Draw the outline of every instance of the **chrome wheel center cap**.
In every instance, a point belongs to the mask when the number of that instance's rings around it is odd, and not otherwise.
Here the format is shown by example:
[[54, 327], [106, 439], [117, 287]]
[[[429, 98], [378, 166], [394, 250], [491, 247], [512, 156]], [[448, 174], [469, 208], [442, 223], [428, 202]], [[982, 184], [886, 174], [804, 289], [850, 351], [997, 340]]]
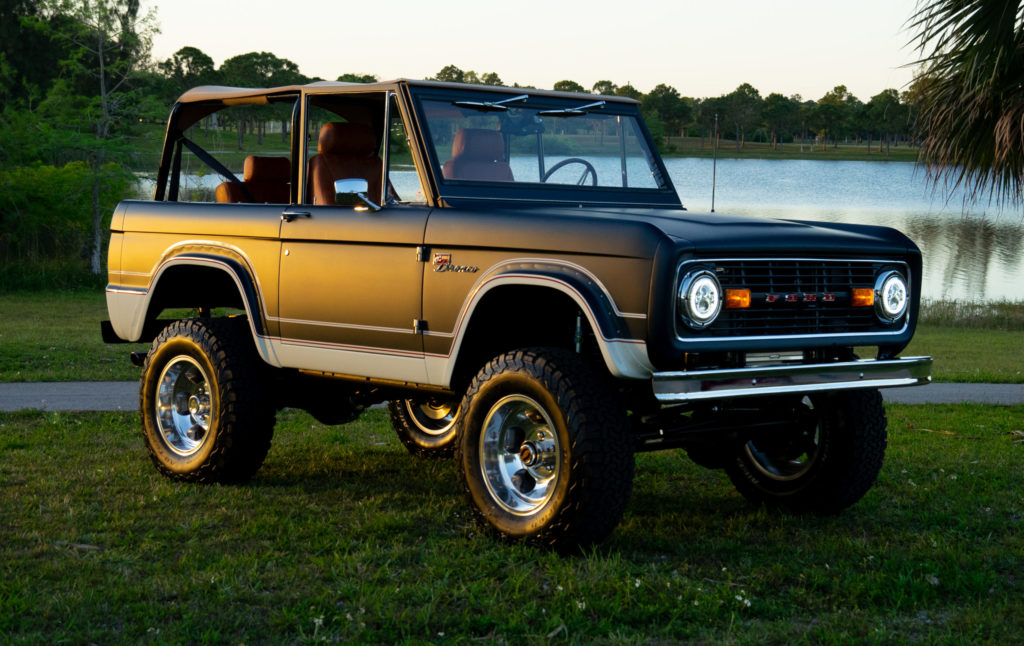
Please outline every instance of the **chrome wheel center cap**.
[[528, 467], [532, 467], [537, 464], [539, 455], [537, 450], [532, 442], [524, 442], [519, 449], [519, 457], [524, 466]]

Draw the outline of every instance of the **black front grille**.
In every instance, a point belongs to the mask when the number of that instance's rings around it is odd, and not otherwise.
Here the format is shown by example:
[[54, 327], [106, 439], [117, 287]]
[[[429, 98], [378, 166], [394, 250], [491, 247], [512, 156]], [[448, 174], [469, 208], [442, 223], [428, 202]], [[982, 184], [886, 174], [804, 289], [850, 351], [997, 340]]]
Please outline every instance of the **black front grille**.
[[[876, 278], [884, 268], [900, 268], [906, 276], [906, 267], [889, 262], [865, 261], [752, 259], [748, 260], [721, 260], [695, 263], [700, 266], [714, 271], [724, 289], [749, 289], [751, 293], [751, 306], [743, 309], [725, 309], [707, 332], [714, 336], [810, 335], [815, 334], [858, 333], [893, 329], [878, 320], [873, 307], [853, 307], [851, 299], [855, 288], [873, 288]], [[691, 264], [687, 264], [682, 271], [690, 271]]]

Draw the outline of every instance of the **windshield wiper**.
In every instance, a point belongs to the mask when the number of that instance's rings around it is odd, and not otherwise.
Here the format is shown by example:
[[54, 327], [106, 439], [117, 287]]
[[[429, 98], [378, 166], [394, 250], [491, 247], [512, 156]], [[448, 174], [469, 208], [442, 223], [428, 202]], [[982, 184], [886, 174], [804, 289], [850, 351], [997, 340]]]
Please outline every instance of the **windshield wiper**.
[[589, 109], [605, 107], [606, 101], [603, 100], [577, 107], [552, 110], [539, 111], [537, 115], [541, 116], [564, 117], [582, 116], [588, 114]]
[[463, 108], [467, 108], [484, 112], [503, 112], [508, 110], [506, 103], [522, 101], [528, 99], [528, 95], [524, 94], [518, 96], [512, 97], [498, 101], [489, 102], [469, 101], [453, 101], [453, 105]]

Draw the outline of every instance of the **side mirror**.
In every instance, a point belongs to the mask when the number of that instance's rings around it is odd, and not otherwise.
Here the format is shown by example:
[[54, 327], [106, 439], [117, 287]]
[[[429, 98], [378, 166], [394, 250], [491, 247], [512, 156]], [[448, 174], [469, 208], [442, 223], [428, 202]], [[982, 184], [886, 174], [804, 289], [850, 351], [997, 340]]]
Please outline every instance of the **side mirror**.
[[368, 187], [368, 181], [362, 178], [349, 178], [336, 180], [334, 184], [335, 200], [336, 204], [344, 206], [355, 206], [357, 210], [369, 210], [375, 212], [381, 210], [381, 206], [377, 205], [367, 197]]

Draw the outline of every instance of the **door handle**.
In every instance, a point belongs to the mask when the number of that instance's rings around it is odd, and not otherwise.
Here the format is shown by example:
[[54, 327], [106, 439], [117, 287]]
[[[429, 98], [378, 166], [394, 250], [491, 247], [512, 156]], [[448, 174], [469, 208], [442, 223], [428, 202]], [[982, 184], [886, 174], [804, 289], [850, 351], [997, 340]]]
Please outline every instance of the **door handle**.
[[301, 211], [285, 210], [281, 215], [281, 219], [285, 222], [292, 222], [298, 218], [311, 218], [311, 212]]

